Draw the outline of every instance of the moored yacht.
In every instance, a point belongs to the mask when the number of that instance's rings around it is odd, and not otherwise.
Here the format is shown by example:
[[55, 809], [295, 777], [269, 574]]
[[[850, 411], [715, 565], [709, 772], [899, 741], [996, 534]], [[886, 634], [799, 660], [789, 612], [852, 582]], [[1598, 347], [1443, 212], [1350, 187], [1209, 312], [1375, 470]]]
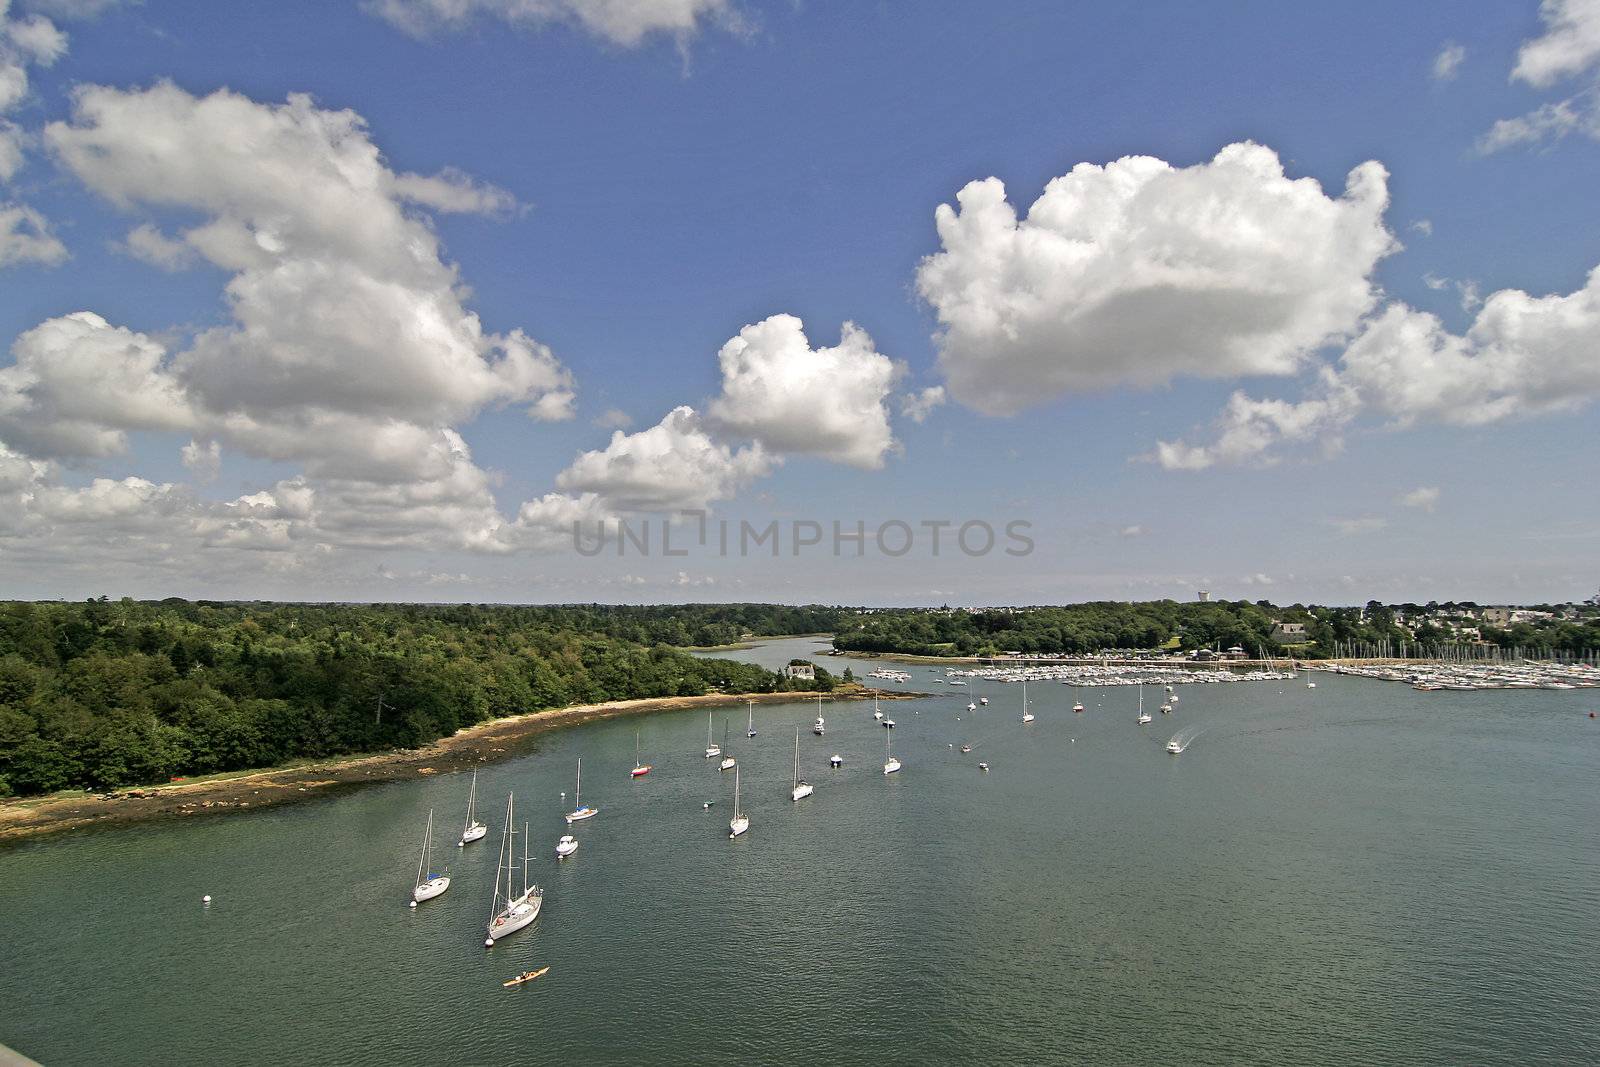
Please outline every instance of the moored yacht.
[[427, 822], [416, 882], [412, 896], [411, 906], [415, 907], [417, 903], [442, 895], [450, 887], [450, 878], [447, 874], [434, 874], [431, 869], [431, 836], [433, 813], [430, 808]]
[[469, 796], [469, 801], [464, 831], [459, 841], [458, 846], [478, 840], [485, 836], [487, 832], [487, 826], [476, 819], [475, 806], [476, 768], [474, 768]]
[[800, 730], [797, 725], [795, 736], [794, 767], [791, 794], [791, 801], [796, 802], [812, 795], [814, 791], [813, 786], [800, 778], [798, 770], [799, 758]]
[[525, 823], [521, 893], [515, 893], [512, 874], [516, 869], [512, 823], [513, 817], [513, 797], [509, 795], [490, 918], [487, 925], [486, 947], [492, 947], [497, 940], [525, 927], [537, 918], [542, 907], [542, 891], [528, 880], [527, 828]]
[[585, 820], [593, 817], [598, 814], [598, 808], [581, 804], [581, 756], [577, 761], [577, 771], [576, 788], [574, 801], [575, 809], [564, 816], [567, 823]]
[[731, 839], [741, 835], [749, 829], [749, 818], [742, 813], [740, 805], [740, 794], [739, 771], [736, 767], [735, 774], [735, 785], [734, 814], [729, 823], [729, 838]]
[[570, 835], [564, 835], [560, 838], [556, 847], [556, 852], [558, 859], [563, 859], [571, 856], [577, 851], [579, 846], [576, 837]]

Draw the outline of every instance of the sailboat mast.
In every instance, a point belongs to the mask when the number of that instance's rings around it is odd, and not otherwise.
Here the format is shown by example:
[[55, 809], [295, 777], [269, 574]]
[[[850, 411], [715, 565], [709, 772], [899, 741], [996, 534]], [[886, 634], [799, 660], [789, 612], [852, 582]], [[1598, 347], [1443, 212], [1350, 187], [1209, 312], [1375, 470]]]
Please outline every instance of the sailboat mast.
[[471, 829], [474, 821], [475, 805], [476, 768], [474, 768], [472, 777], [471, 786], [469, 790], [469, 803], [465, 827], [463, 833]]
[[526, 896], [530, 887], [528, 876], [528, 849], [529, 831], [528, 825], [525, 821], [524, 838], [524, 853], [522, 869], [523, 875], [523, 896]]
[[420, 886], [423, 881], [423, 872], [427, 865], [429, 845], [431, 834], [432, 811], [430, 809], [424, 841], [419, 864], [416, 885]]
[[575, 792], [575, 808], [581, 808], [581, 757], [577, 758], [577, 768]]
[[734, 817], [736, 820], [740, 814], [740, 787], [739, 770], [736, 765], [735, 790]]
[[794, 772], [793, 779], [794, 787], [798, 787], [798, 752], [800, 740], [800, 729], [797, 725], [794, 755]]

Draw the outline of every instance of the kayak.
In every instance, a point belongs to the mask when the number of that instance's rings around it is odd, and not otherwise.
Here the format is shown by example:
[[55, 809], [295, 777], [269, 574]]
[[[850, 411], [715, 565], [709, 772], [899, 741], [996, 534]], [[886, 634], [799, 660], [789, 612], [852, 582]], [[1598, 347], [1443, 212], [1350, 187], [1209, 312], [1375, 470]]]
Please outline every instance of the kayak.
[[547, 966], [535, 971], [526, 972], [503, 983], [503, 987], [512, 987], [538, 978], [547, 973], [550, 968]]

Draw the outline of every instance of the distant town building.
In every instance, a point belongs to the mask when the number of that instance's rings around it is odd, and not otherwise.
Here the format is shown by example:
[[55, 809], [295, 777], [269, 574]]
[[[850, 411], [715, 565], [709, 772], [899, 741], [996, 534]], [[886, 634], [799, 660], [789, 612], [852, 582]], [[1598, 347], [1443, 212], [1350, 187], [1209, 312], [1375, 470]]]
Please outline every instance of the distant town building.
[[785, 666], [781, 672], [786, 679], [815, 681], [815, 666], [807, 661], [802, 663], [792, 663]]

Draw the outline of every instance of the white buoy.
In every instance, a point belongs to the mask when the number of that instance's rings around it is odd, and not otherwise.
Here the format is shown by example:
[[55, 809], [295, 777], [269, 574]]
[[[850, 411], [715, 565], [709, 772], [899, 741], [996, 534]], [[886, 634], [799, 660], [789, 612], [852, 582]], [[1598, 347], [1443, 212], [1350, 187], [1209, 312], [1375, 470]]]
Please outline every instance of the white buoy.
[[485, 947], [492, 947], [495, 943], [494, 939], [491, 937], [485, 939]]
[[210, 895], [204, 895], [202, 899], [202, 903], [209, 904], [212, 899]]

